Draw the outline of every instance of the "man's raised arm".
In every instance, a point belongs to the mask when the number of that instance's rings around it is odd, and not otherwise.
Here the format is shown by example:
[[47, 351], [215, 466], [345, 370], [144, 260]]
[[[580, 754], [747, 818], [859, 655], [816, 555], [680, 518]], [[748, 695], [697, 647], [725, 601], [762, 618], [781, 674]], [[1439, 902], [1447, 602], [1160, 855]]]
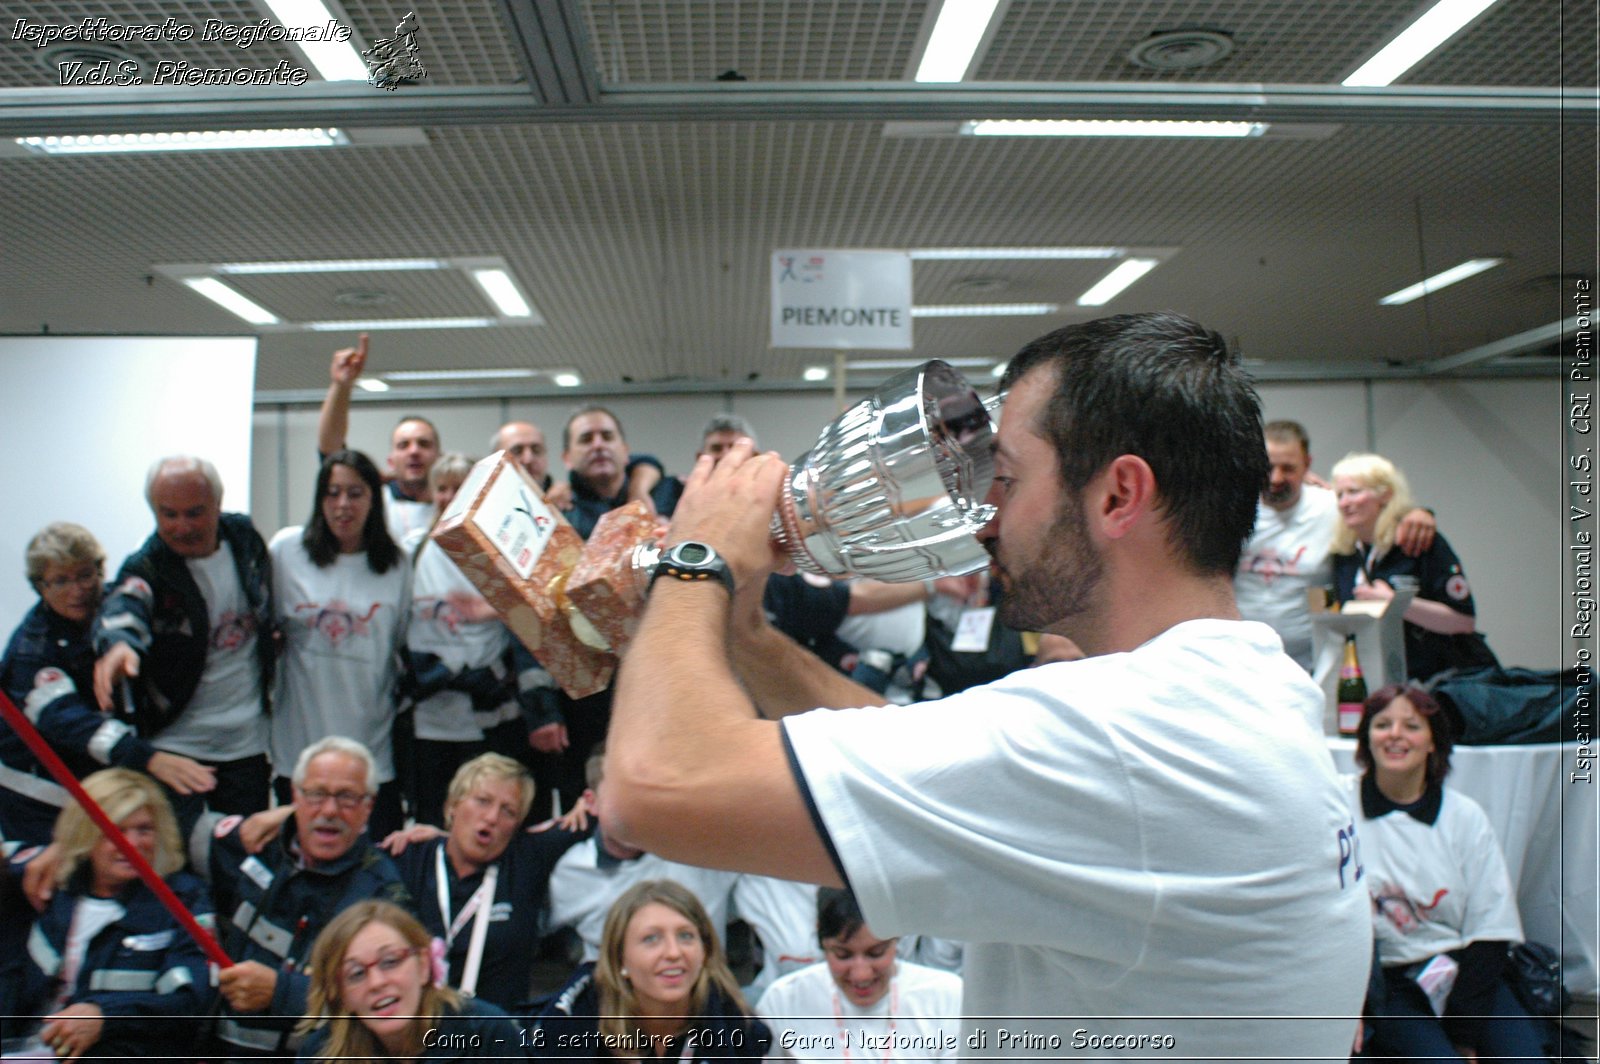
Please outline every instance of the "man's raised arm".
[[360, 333], [355, 347], [337, 350], [333, 355], [330, 367], [330, 385], [319, 413], [317, 443], [319, 455], [328, 455], [344, 448], [348, 434], [349, 412], [353, 386], [363, 372], [368, 352], [368, 334]]

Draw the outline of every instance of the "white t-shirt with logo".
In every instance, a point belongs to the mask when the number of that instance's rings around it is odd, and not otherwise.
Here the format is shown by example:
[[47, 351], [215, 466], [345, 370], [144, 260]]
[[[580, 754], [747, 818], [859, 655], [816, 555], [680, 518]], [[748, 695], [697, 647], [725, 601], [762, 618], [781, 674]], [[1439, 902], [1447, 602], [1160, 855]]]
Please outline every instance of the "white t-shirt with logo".
[[[426, 530], [417, 530], [405, 542], [406, 557], [416, 559], [407, 644], [410, 650], [434, 654], [452, 671], [499, 666], [510, 643], [511, 633], [499, 620], [473, 621], [463, 618], [449, 599], [454, 595], [465, 595], [482, 602], [482, 596], [444, 551], [431, 540], [425, 541]], [[484, 729], [521, 715], [515, 697], [493, 710], [475, 714], [471, 698], [466, 692], [447, 690], [435, 693], [417, 704], [414, 711], [417, 738], [435, 741], [468, 742], [484, 739]]]
[[403, 555], [383, 574], [372, 572], [365, 553], [339, 554], [327, 568], [314, 566], [302, 542], [303, 529], [297, 526], [280, 530], [269, 544], [279, 625], [284, 635], [278, 691], [271, 720], [271, 753], [275, 774], [288, 776], [302, 748], [328, 735], [340, 735], [366, 744], [377, 763], [377, 783], [395, 778], [390, 731], [396, 712], [393, 695], [409, 609], [411, 569]]
[[159, 749], [210, 762], [233, 761], [267, 752], [268, 727], [261, 703], [256, 622], [239, 579], [231, 546], [225, 539], [209, 557], [185, 559], [207, 606], [209, 631], [204, 669], [194, 695], [175, 720], [154, 737], [153, 745]]
[[[1353, 875], [1354, 820], [1323, 738], [1310, 724], [1323, 695], [1263, 624], [1202, 618], [1177, 625], [1132, 651], [1044, 665], [929, 704], [804, 713], [782, 721], [799, 775], [875, 935], [921, 933], [965, 941], [964, 1035], [987, 1038], [974, 1055], [1054, 1057], [1091, 1054], [1268, 1059], [1347, 1056], [1368, 977], [1371, 935], [1368, 893]], [[1000, 1042], [999, 1027], [1022, 1027], [1037, 1038]], [[1029, 1017], [1016, 1025], [982, 1017]]]
[[1258, 500], [1256, 525], [1243, 550], [1234, 582], [1236, 599], [1242, 618], [1265, 623], [1278, 632], [1286, 652], [1309, 672], [1312, 665], [1312, 631], [1307, 590], [1333, 584], [1329, 549], [1338, 521], [1334, 492], [1308, 484], [1303, 486], [1296, 506], [1281, 512]]

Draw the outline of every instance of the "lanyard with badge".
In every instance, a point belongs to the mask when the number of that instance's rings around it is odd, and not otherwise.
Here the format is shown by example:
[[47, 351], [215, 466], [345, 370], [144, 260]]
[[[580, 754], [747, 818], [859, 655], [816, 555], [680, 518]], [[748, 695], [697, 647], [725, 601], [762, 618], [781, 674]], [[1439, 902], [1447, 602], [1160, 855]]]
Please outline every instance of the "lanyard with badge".
[[450, 910], [449, 892], [444, 843], [436, 851], [436, 894], [443, 925], [446, 929], [445, 944], [447, 952], [469, 919], [473, 921], [473, 926], [464, 967], [457, 989], [466, 996], [474, 996], [484, 950], [498, 874], [498, 863], [490, 864], [484, 873], [484, 880], [452, 921]]

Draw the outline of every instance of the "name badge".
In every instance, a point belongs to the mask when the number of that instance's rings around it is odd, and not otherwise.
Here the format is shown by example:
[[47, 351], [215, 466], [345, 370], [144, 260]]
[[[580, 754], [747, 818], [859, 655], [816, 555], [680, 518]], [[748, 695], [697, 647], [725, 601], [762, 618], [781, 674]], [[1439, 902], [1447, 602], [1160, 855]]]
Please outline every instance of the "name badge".
[[996, 611], [994, 606], [978, 608], [970, 608], [963, 611], [959, 619], [951, 644], [952, 652], [981, 653], [987, 651]]

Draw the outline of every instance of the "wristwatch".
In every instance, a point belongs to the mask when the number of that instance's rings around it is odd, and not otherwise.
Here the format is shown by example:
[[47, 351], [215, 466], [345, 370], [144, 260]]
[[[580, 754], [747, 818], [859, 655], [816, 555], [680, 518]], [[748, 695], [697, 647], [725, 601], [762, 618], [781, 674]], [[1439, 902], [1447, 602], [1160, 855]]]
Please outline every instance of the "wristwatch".
[[734, 584], [731, 572], [722, 558], [709, 544], [696, 541], [686, 541], [675, 545], [666, 551], [657, 563], [651, 579], [651, 588], [659, 580], [665, 577], [687, 582], [720, 581], [731, 597], [734, 591]]

